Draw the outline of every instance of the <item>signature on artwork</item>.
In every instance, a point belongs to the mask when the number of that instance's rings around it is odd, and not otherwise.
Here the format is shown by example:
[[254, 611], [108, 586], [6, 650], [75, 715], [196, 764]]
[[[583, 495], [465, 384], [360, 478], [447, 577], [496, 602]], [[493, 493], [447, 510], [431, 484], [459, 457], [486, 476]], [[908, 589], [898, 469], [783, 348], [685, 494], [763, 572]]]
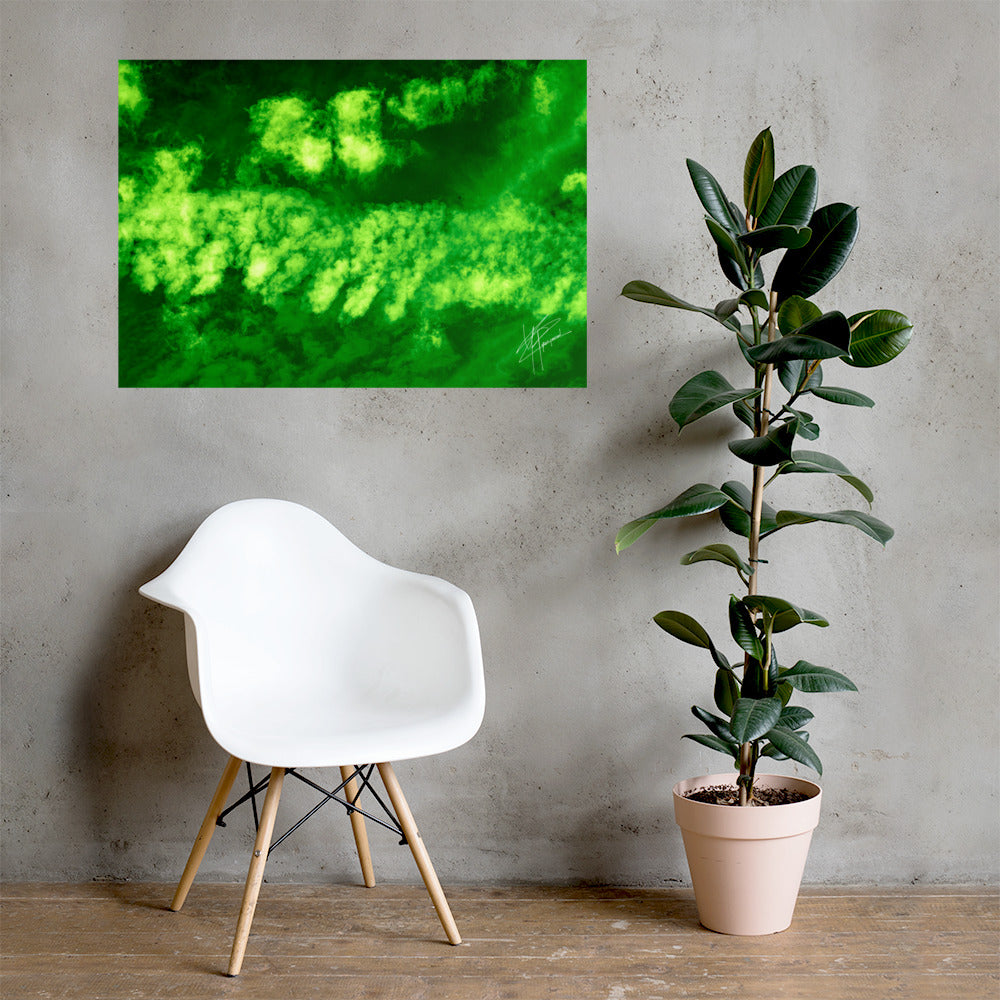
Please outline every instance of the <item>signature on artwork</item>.
[[532, 374], [537, 374], [545, 371], [543, 354], [545, 349], [556, 341], [567, 335], [570, 331], [566, 330], [558, 331], [559, 318], [547, 316], [533, 326], [530, 331], [525, 331], [522, 325], [523, 338], [517, 349], [517, 359], [519, 363], [526, 365], [530, 363]]

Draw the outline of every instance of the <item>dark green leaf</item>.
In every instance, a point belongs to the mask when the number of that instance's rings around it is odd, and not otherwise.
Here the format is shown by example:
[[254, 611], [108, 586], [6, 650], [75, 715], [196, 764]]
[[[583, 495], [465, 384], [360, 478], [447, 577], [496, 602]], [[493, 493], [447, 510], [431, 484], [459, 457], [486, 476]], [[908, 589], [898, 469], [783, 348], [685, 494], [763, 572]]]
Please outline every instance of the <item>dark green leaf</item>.
[[735, 261], [744, 277], [749, 273], [749, 265], [742, 246], [738, 243], [736, 237], [727, 229], [710, 216], [706, 216], [705, 221], [711, 235], [721, 253]]
[[755, 419], [753, 409], [744, 401], [734, 403], [732, 408], [734, 415], [752, 431], [755, 429]]
[[643, 281], [631, 281], [623, 287], [621, 294], [625, 297], [637, 301], [655, 304], [661, 306], [700, 313], [713, 319], [732, 330], [739, 331], [739, 323], [734, 317], [720, 317], [714, 310], [694, 305], [676, 297], [651, 283]]
[[857, 367], [870, 368], [889, 362], [905, 349], [911, 337], [912, 325], [903, 314], [889, 310], [878, 310], [873, 312], [856, 314], [848, 319], [853, 331], [850, 354], [845, 363]]
[[824, 314], [800, 327], [794, 332], [769, 343], [762, 344], [748, 349], [747, 353], [756, 363], [775, 363], [800, 359], [813, 360], [848, 356], [851, 340], [851, 332], [846, 317], [837, 310]]
[[732, 316], [741, 305], [739, 296], [723, 300], [716, 304], [713, 313], [720, 322], [724, 322]]
[[775, 426], [765, 435], [748, 439], [742, 439], [728, 444], [729, 450], [740, 459], [755, 465], [772, 466], [791, 459], [791, 449], [796, 432], [795, 421]]
[[748, 563], [743, 560], [732, 546], [724, 544], [711, 544], [688, 553], [681, 559], [681, 565], [689, 565], [702, 561], [717, 561], [733, 567], [746, 576], [750, 575], [752, 570]]
[[815, 362], [803, 359], [797, 359], [780, 363], [777, 367], [779, 378], [783, 386], [792, 394], [820, 387], [823, 379], [822, 364], [816, 364], [811, 374], [806, 379], [806, 374]]
[[855, 489], [871, 504], [873, 497], [872, 491], [865, 483], [855, 476], [838, 460], [833, 457], [820, 452], [801, 450], [797, 450], [792, 453], [792, 461], [784, 465], [778, 470], [781, 474], [794, 473], [823, 473], [836, 475]]
[[819, 425], [813, 422], [799, 421], [797, 427], [797, 431], [798, 435], [807, 440], [816, 440], [820, 433], [820, 429]]
[[871, 407], [875, 405], [874, 400], [859, 392], [845, 388], [824, 386], [818, 388], [808, 387], [809, 391], [819, 398], [827, 401], [844, 405]]
[[712, 644], [711, 640], [703, 627], [693, 618], [681, 612], [675, 611], [663, 611], [654, 616], [654, 622], [665, 631], [684, 642], [702, 648], [708, 649]]
[[[748, 539], [750, 532], [750, 512], [752, 500], [749, 491], [743, 484], [736, 481], [730, 481], [721, 486], [721, 491], [732, 501], [719, 508], [721, 519], [726, 528], [736, 534]], [[761, 528], [761, 538], [777, 529], [774, 510], [766, 502], [762, 505]]]
[[818, 178], [814, 168], [806, 165], [798, 165], [785, 172], [775, 180], [771, 194], [758, 220], [758, 226], [772, 226], [781, 224], [802, 226], [808, 223], [815, 209], [818, 190]]
[[686, 164], [698, 197], [706, 211], [711, 217], [735, 236], [741, 231], [744, 222], [711, 173], [695, 161], [687, 159]]
[[852, 250], [858, 231], [857, 208], [837, 203], [819, 208], [810, 219], [811, 239], [805, 247], [788, 251], [781, 260], [772, 283], [772, 291], [777, 293], [780, 303], [794, 294], [808, 298], [821, 289], [840, 271]]
[[754, 272], [753, 280], [748, 282], [746, 277], [736, 260], [726, 254], [720, 247], [718, 253], [720, 266], [724, 274], [731, 283], [742, 292], [760, 290], [764, 283], [763, 271], [758, 262]]
[[682, 738], [694, 741], [708, 748], [730, 756], [737, 760], [739, 755], [739, 745], [733, 741], [727, 742], [722, 740], [717, 737], [705, 734], [684, 734]]
[[740, 696], [740, 686], [731, 670], [719, 668], [716, 673], [714, 692], [715, 705], [727, 716], [731, 716], [735, 705]]
[[797, 450], [792, 453], [792, 461], [780, 470], [783, 473], [827, 473], [841, 475], [850, 475], [849, 471], [838, 459], [820, 452], [801, 450]]
[[727, 720], [714, 715], [697, 706], [692, 706], [691, 711], [714, 735], [727, 742], [735, 742]]
[[870, 506], [873, 501], [873, 493], [869, 486], [856, 476], [849, 475], [840, 477], [843, 481], [860, 493], [867, 501]]
[[739, 236], [737, 241], [742, 245], [749, 248], [762, 256], [779, 249], [797, 248], [805, 246], [811, 237], [811, 231], [808, 227], [786, 226], [771, 226], [757, 229]]
[[764, 736], [778, 721], [782, 708], [781, 702], [773, 698], [753, 699], [741, 697], [734, 707], [730, 724], [730, 730], [734, 738], [740, 743], [750, 742]]
[[800, 660], [792, 667], [782, 672], [780, 676], [781, 682], [789, 684], [801, 691], [809, 693], [821, 693], [841, 691], [857, 691], [856, 685], [844, 675], [830, 668], [819, 666]]
[[774, 178], [774, 155], [773, 138], [769, 128], [765, 128], [754, 140], [747, 155], [744, 168], [744, 200], [749, 216], [758, 217], [766, 205], [773, 188]]
[[750, 284], [746, 279], [736, 261], [719, 249], [718, 252], [718, 257], [721, 269], [727, 278], [734, 286], [742, 291], [747, 290]]
[[715, 371], [706, 371], [695, 376], [686, 382], [675, 394], [669, 405], [669, 412], [680, 428], [724, 406], [758, 396], [762, 390], [753, 388], [736, 390], [722, 375]]
[[741, 690], [741, 697], [755, 699], [771, 697], [775, 694], [776, 687], [775, 683], [779, 668], [775, 649], [772, 644], [770, 666], [765, 680], [764, 670], [761, 661], [749, 655], [744, 657], [744, 669]]
[[759, 611], [767, 618], [775, 619], [780, 615], [788, 616], [794, 619], [794, 624], [804, 623], [824, 627], [828, 626], [829, 622], [819, 614], [806, 609], [780, 598], [762, 595], [748, 595], [742, 599], [742, 603], [751, 611]]
[[730, 498], [721, 490], [704, 483], [699, 483], [685, 490], [664, 507], [645, 516], [651, 519], [699, 515], [715, 510]]
[[850, 510], [842, 510], [824, 513], [814, 513], [799, 511], [779, 511], [776, 516], [776, 530], [792, 525], [825, 522], [849, 525], [857, 528], [884, 545], [894, 534], [893, 529], [881, 521], [866, 513]]
[[730, 670], [729, 665], [726, 657], [715, 647], [714, 643], [710, 643], [709, 650], [711, 655], [717, 666], [721, 669]]
[[749, 513], [752, 506], [752, 496], [748, 487], [744, 484], [738, 481], [727, 481], [720, 489], [725, 495]]
[[817, 773], [822, 774], [822, 767], [819, 757], [803, 737], [787, 729], [776, 726], [766, 734], [766, 738], [784, 755], [814, 769]]
[[800, 729], [815, 717], [813, 713], [803, 707], [797, 706], [787, 706], [782, 708], [777, 724], [782, 727], [793, 731]]
[[758, 288], [754, 288], [744, 292], [739, 297], [739, 301], [750, 306], [767, 310], [769, 309], [768, 296]]
[[821, 317], [822, 313], [819, 307], [810, 301], [800, 296], [792, 296], [784, 301], [778, 309], [777, 317], [778, 327], [782, 335], [788, 335], [809, 323]]
[[659, 519], [676, 517], [691, 516], [711, 512], [729, 501], [728, 495], [707, 484], [695, 484], [659, 510], [632, 521], [621, 528], [616, 537], [616, 552], [619, 553], [632, 544]]
[[761, 642], [752, 616], [744, 603], [731, 596], [729, 604], [729, 618], [731, 633], [734, 639], [741, 648], [757, 660], [761, 660], [763, 656], [763, 646]]
[[790, 335], [769, 343], [764, 343], [748, 349], [746, 353], [756, 364], [775, 364], [796, 359], [821, 360], [838, 357], [847, 358], [847, 351], [825, 340], [801, 335]]

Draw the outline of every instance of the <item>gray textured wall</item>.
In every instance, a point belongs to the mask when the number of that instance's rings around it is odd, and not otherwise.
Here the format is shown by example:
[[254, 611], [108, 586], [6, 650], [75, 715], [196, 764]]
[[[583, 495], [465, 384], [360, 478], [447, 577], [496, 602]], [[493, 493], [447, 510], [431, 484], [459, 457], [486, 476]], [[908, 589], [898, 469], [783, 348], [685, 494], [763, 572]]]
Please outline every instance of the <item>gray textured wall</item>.
[[[612, 549], [616, 527], [696, 481], [730, 478], [723, 415], [678, 436], [665, 402], [690, 373], [729, 362], [710, 324], [618, 298], [625, 280], [648, 278], [700, 302], [723, 297], [683, 159], [692, 155], [736, 189], [747, 144], [764, 124], [774, 128], [780, 165], [817, 164], [823, 198], [861, 205], [862, 234], [851, 263], [822, 301], [850, 310], [883, 304], [908, 312], [918, 332], [902, 359], [878, 373], [846, 371], [841, 380], [878, 398], [876, 410], [832, 414], [822, 442], [876, 488], [876, 513], [898, 529], [887, 550], [845, 527], [815, 526], [782, 533], [769, 552], [783, 591], [828, 614], [834, 627], [808, 635], [810, 656], [851, 673], [864, 695], [819, 698], [814, 740], [825, 761], [825, 811], [806, 874], [812, 882], [990, 880], [997, 872], [997, 749], [997, 7], [995, 3], [68, 3], [3, 3], [3, 872], [9, 878], [176, 877], [224, 759], [205, 733], [185, 679], [181, 618], [140, 599], [135, 589], [169, 562], [204, 515], [234, 497], [280, 496], [312, 505], [378, 558], [452, 578], [471, 593], [480, 614], [488, 677], [488, 715], [479, 737], [458, 752], [398, 768], [443, 878], [454, 881], [595, 879], [649, 884], [687, 877], [668, 792], [678, 778], [718, 767], [720, 758], [680, 739], [711, 668], [649, 623], [662, 607], [682, 607], [725, 632], [718, 572], [677, 566], [682, 552], [720, 536], [707, 525], [655, 532], [619, 558]], [[120, 57], [402, 57], [583, 57], [589, 60], [589, 388], [584, 390], [404, 391], [119, 390], [116, 386], [116, 59]], [[357, 878], [346, 818], [319, 817], [269, 866], [272, 878]], [[203, 874], [235, 880], [245, 872], [249, 834], [237, 823], [216, 838]], [[372, 835], [381, 877], [413, 880], [412, 863], [388, 836]], [[808, 494], [843, 506], [835, 486], [808, 481]], [[709, 459], [695, 445], [716, 442]]]

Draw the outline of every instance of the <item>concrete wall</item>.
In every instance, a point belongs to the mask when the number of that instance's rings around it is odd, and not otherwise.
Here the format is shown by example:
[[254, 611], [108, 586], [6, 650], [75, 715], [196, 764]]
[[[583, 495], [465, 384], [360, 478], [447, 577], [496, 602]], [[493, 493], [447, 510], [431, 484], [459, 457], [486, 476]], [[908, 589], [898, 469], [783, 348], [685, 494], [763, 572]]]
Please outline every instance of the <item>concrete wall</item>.
[[[207, 736], [185, 680], [181, 618], [140, 599], [135, 589], [171, 561], [202, 517], [234, 497], [279, 496], [312, 505], [378, 558], [447, 577], [471, 592], [481, 620], [489, 706], [480, 736], [458, 752], [398, 768], [444, 880], [606, 880], [653, 884], [687, 878], [669, 797], [676, 779], [719, 767], [721, 759], [678, 736], [694, 727], [689, 704], [708, 699], [706, 658], [664, 636], [649, 620], [659, 609], [680, 607], [724, 635], [727, 578], [711, 567], [680, 568], [683, 551], [723, 537], [708, 522], [655, 531], [617, 558], [614, 531], [698, 480], [720, 481], [742, 472], [723, 448], [731, 423], [719, 414], [679, 436], [666, 414], [667, 400], [686, 377], [709, 366], [740, 376], [712, 323], [620, 299], [623, 282], [643, 277], [700, 303], [724, 297], [683, 159], [694, 156], [736, 192], [748, 143], [764, 124], [774, 128], [779, 165], [817, 164], [823, 199], [861, 205], [862, 234], [850, 265], [820, 299], [832, 308], [899, 307], [916, 323], [913, 344], [894, 365], [871, 373], [842, 369], [837, 380], [877, 397], [877, 409], [830, 412], [821, 443], [876, 489], [875, 512], [898, 530], [886, 550], [851, 529], [816, 525], [776, 536], [767, 569], [774, 589], [828, 614], [833, 627], [797, 639], [792, 653], [845, 669], [864, 693], [813, 699], [813, 739], [825, 762], [825, 809], [806, 875], [813, 882], [992, 880], [997, 874], [997, 767], [997, 6], [991, 3], [705, 3], [3, 3], [3, 873], [11, 879], [176, 878], [225, 758]], [[116, 59], [121, 58], [585, 57], [589, 62], [589, 386], [586, 390], [402, 391], [119, 390], [116, 385]], [[314, 820], [269, 866], [274, 879], [356, 879], [347, 819], [333, 814]], [[212, 844], [204, 876], [242, 879], [250, 834], [236, 821]], [[380, 876], [414, 880], [412, 863], [389, 835], [372, 834]], [[845, 491], [814, 476], [787, 494], [794, 502], [849, 506]]]

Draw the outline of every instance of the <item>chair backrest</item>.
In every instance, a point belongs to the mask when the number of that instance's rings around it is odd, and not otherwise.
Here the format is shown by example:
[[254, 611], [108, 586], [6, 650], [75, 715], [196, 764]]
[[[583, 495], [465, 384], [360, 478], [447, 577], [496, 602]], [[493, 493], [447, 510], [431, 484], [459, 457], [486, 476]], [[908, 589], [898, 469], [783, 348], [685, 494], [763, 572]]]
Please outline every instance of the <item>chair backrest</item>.
[[358, 548], [322, 516], [300, 505], [282, 500], [254, 499], [233, 502], [215, 511], [199, 527], [181, 553], [166, 571], [139, 589], [143, 595], [185, 613], [188, 630], [188, 660], [195, 697], [201, 702], [201, 688], [197, 667], [199, 652], [193, 633], [199, 624], [216, 635], [227, 634], [247, 652], [245, 670], [259, 673], [273, 662], [275, 670], [307, 672], [319, 653], [329, 649], [334, 635], [349, 635], [357, 629], [357, 618], [371, 590], [384, 584], [385, 576], [401, 572], [381, 563]]
[[[434, 753], [460, 745], [473, 735], [482, 721], [485, 701], [482, 655], [475, 613], [469, 596], [447, 581], [386, 565], [361, 551], [319, 514], [290, 501], [241, 500], [218, 509], [204, 521], [169, 568], [139, 589], [144, 596], [184, 612], [189, 678], [210, 730], [221, 745], [239, 758], [273, 762], [312, 761], [315, 767], [336, 751], [338, 764], [352, 761], [363, 732], [395, 730], [398, 738], [377, 744], [386, 756], [371, 759], [400, 759]], [[337, 750], [307, 746], [299, 721], [315, 711], [324, 712], [322, 725], [345, 734]], [[337, 721], [328, 706], [337, 706]]]

